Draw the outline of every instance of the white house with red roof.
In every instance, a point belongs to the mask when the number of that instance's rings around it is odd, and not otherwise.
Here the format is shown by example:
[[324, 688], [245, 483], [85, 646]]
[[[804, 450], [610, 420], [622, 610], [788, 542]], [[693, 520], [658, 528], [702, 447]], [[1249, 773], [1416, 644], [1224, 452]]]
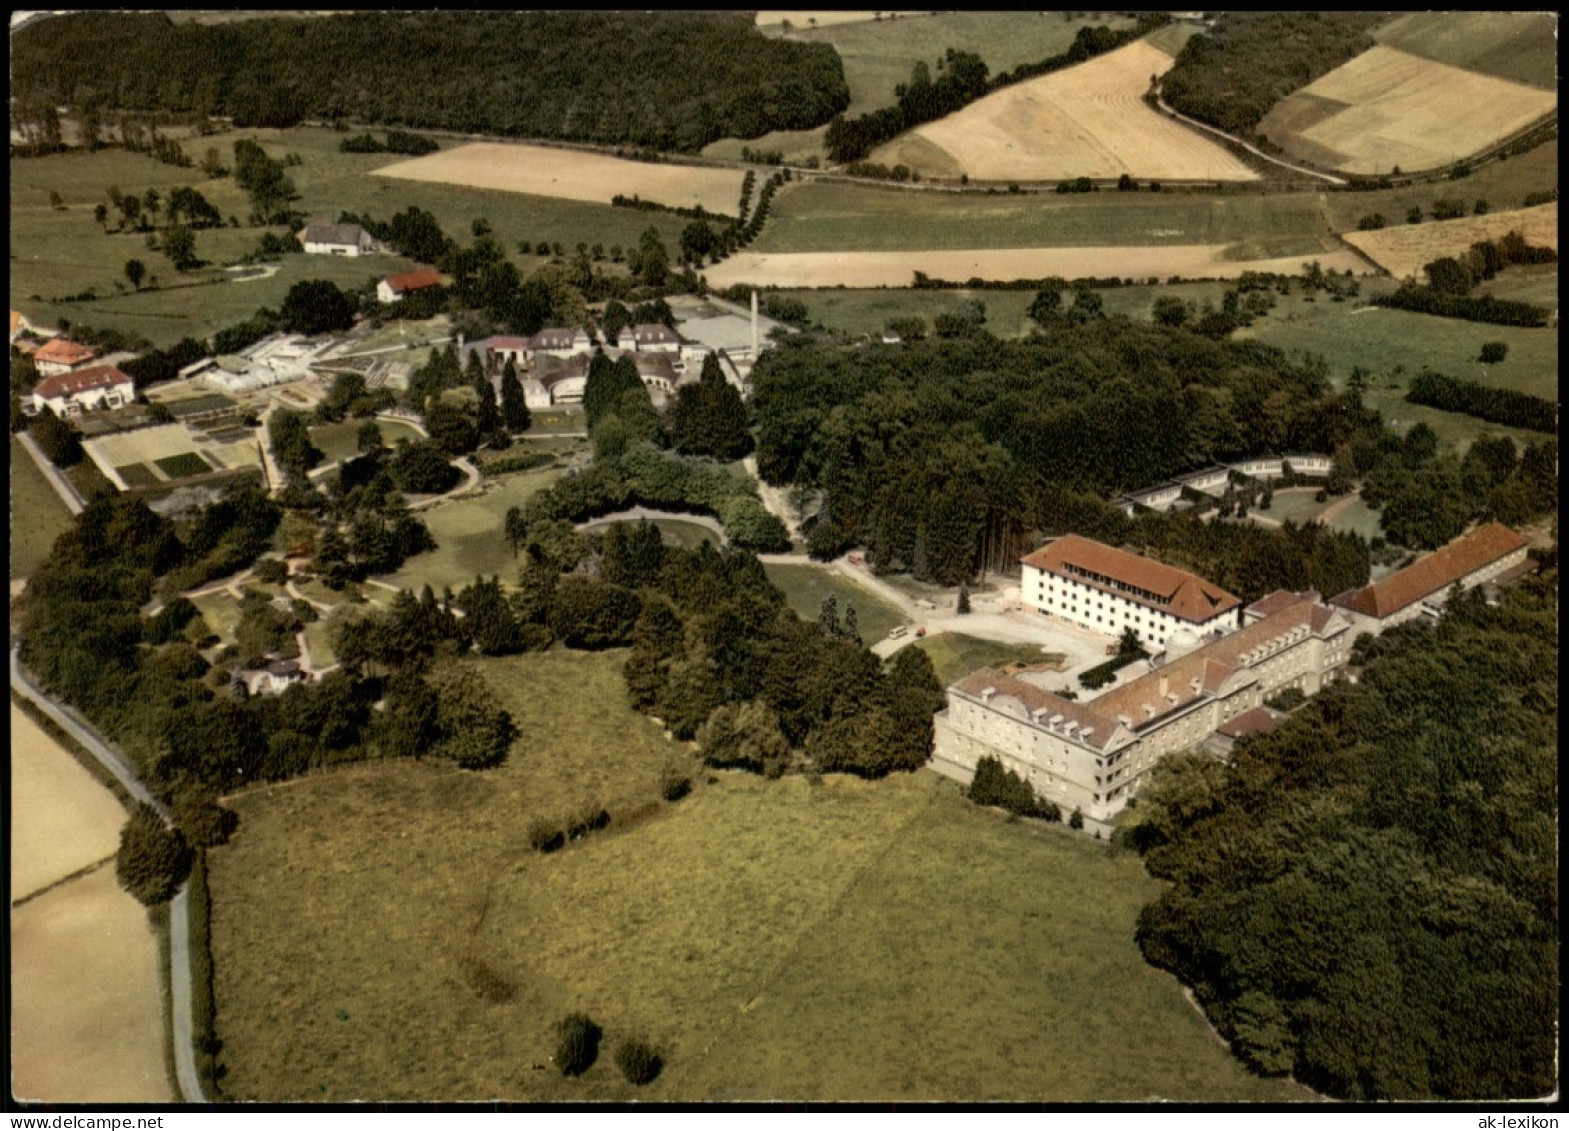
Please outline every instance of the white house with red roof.
[[391, 304], [401, 301], [407, 294], [441, 285], [440, 273], [431, 268], [421, 268], [414, 271], [391, 275], [378, 282], [377, 293], [378, 301], [384, 304]]
[[71, 341], [62, 337], [57, 337], [39, 347], [33, 354], [34, 363], [40, 375], [47, 376], [69, 373], [87, 366], [99, 354], [96, 348]]
[[1114, 637], [1131, 627], [1145, 646], [1162, 647], [1173, 632], [1184, 627], [1201, 634], [1237, 628], [1239, 598], [1191, 573], [1076, 535], [1065, 535], [1022, 559], [1021, 598], [1041, 612]]
[[24, 410], [33, 416], [47, 406], [58, 416], [76, 415], [86, 411], [118, 408], [131, 403], [135, 395], [134, 383], [131, 377], [112, 365], [101, 365], [70, 372], [53, 374], [40, 380], [34, 387], [29, 405], [24, 405]]

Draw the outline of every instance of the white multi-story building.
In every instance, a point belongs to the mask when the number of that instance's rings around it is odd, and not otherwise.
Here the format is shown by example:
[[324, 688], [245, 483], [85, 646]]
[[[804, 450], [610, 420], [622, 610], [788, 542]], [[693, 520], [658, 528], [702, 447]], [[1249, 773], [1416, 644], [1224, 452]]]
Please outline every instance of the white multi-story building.
[[57, 373], [42, 379], [34, 387], [29, 400], [23, 407], [27, 415], [35, 415], [47, 407], [59, 417], [72, 416], [98, 409], [115, 409], [131, 403], [135, 395], [134, 383], [131, 377], [112, 365], [100, 365], [71, 372]]
[[1161, 758], [1174, 751], [1192, 748], [1262, 705], [1264, 699], [1292, 686], [1312, 695], [1337, 676], [1347, 662], [1352, 631], [1349, 617], [1319, 602], [1317, 593], [1277, 594], [1265, 599], [1273, 610], [1235, 632], [1181, 654], [1174, 643], [1159, 666], [1088, 701], [1073, 701], [995, 669], [983, 668], [948, 687], [947, 708], [936, 715], [933, 769], [967, 784], [981, 758], [990, 756], [1024, 779], [1043, 798], [1096, 820], [1108, 819], [1123, 808]]
[[1359, 630], [1376, 633], [1400, 623], [1422, 616], [1438, 616], [1454, 583], [1466, 590], [1488, 582], [1503, 583], [1530, 569], [1527, 541], [1509, 528], [1493, 521], [1476, 529], [1380, 581], [1335, 596], [1330, 603], [1345, 612]]
[[1022, 559], [1021, 599], [1041, 612], [1114, 637], [1131, 627], [1145, 647], [1163, 648], [1173, 632], [1186, 626], [1199, 634], [1236, 628], [1239, 598], [1188, 572], [1075, 535], [1065, 535]]

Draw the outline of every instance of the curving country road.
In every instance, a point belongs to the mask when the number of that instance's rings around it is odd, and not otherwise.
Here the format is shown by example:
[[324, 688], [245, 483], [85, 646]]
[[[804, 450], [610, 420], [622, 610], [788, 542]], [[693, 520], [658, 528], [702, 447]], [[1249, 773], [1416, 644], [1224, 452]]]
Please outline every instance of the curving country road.
[[[170, 956], [171, 1024], [177, 1078], [185, 1103], [207, 1103], [195, 1064], [192, 1037], [192, 1005], [189, 929], [188, 886], [183, 885], [170, 903]], [[10, 656], [11, 686], [75, 739], [136, 799], [154, 808], [166, 821], [171, 820], [167, 808], [152, 795], [134, 774], [126, 762], [69, 707], [52, 699], [34, 685], [21, 668], [17, 648], [13, 646]]]

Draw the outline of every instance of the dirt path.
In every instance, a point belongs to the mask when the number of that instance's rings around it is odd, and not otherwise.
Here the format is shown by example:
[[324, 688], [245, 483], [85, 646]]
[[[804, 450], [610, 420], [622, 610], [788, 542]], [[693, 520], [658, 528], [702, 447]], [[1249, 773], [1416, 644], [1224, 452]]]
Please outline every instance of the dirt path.
[[778, 518], [785, 526], [792, 542], [800, 543], [801, 538], [799, 517], [789, 505], [784, 493], [779, 489], [762, 481], [757, 471], [756, 456], [747, 456], [742, 462], [757, 489], [764, 507]]

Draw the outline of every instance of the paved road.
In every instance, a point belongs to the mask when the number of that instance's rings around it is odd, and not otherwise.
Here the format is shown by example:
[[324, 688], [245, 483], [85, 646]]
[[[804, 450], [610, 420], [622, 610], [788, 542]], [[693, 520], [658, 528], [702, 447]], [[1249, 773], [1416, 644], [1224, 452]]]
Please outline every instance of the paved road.
[[74, 487], [42, 452], [33, 438], [26, 431], [16, 434], [16, 436], [72, 515], [80, 514], [85, 508], [84, 501]]
[[[178, 1082], [185, 1101], [189, 1103], [207, 1103], [195, 1064], [191, 1024], [192, 1006], [188, 903], [188, 887], [183, 885], [170, 904], [170, 943], [171, 1026]], [[167, 808], [152, 795], [132, 772], [127, 762], [92, 730], [72, 709], [51, 699], [33, 684], [21, 669], [17, 649], [12, 647], [10, 659], [11, 685], [72, 736], [136, 799], [151, 806], [167, 821], [171, 819]]]

